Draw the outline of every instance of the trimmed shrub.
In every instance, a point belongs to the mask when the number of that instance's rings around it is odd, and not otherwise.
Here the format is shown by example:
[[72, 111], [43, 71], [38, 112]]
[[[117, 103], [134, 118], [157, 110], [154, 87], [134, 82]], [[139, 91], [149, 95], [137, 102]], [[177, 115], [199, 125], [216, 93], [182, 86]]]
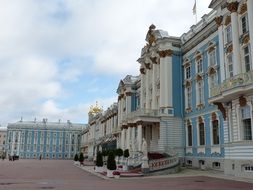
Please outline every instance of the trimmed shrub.
[[107, 169], [112, 170], [116, 170], [116, 164], [114, 155], [111, 151], [108, 156], [107, 163]]
[[100, 151], [97, 153], [96, 160], [96, 166], [101, 167], [103, 166], [103, 162], [102, 153]]
[[123, 156], [123, 150], [120, 148], [118, 148], [117, 150], [116, 148], [115, 155], [119, 157]]
[[81, 164], [84, 160], [84, 157], [82, 152], [81, 152], [79, 157], [79, 161]]
[[125, 149], [123, 155], [126, 159], [127, 158], [129, 157], [129, 150], [127, 149]]
[[74, 162], [75, 160], [77, 162], [79, 159], [78, 154], [75, 154], [74, 158]]

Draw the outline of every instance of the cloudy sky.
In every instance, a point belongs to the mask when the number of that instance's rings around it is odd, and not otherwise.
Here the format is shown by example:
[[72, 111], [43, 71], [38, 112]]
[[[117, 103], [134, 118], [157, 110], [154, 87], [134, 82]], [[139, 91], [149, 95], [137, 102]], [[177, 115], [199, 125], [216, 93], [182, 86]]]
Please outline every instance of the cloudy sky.
[[[160, 29], [167, 30], [171, 36], [180, 36], [189, 29], [191, 25], [195, 23], [195, 18], [191, 12], [195, 0], [0, 0], [0, 104], [0, 124], [5, 127], [7, 123], [19, 121], [21, 117], [25, 120], [48, 118], [50, 121], [69, 120], [73, 122], [86, 123], [89, 107], [97, 101], [105, 108], [111, 105], [117, 98], [116, 89], [120, 79], [129, 74], [138, 75], [139, 66], [136, 61], [140, 55], [140, 50], [145, 44], [145, 37], [149, 26], [153, 23]], [[197, 9], [199, 16], [209, 12], [208, 5], [211, 0], [198, 0]]]

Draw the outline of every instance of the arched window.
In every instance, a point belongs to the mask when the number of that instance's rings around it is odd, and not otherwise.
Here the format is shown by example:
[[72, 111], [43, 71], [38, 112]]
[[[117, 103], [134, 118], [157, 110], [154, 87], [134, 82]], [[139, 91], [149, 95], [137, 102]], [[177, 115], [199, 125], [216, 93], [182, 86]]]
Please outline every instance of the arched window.
[[213, 141], [213, 145], [219, 145], [220, 141], [219, 143], [219, 135], [220, 137], [219, 128], [219, 124], [218, 120], [214, 120], [213, 122], [212, 120], [212, 129]]
[[250, 108], [249, 106], [245, 106], [241, 108], [241, 123], [242, 129], [241, 127], [242, 140], [252, 140], [252, 134], [251, 117]]
[[192, 146], [192, 126], [189, 120], [187, 122], [187, 146]]
[[199, 145], [201, 146], [205, 145], [205, 133], [204, 122], [202, 118], [203, 117], [199, 117], [199, 127], [198, 125], [199, 131], [198, 129], [199, 135]]

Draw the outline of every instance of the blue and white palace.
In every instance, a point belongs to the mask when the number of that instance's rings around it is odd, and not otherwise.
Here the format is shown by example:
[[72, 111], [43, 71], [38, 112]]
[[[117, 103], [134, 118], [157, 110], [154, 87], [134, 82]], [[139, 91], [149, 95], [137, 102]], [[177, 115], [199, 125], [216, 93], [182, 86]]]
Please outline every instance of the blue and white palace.
[[17, 155], [21, 158], [32, 158], [37, 159], [41, 157], [44, 159], [72, 159], [76, 153], [79, 153], [80, 141], [81, 141], [80, 136], [81, 132], [87, 127], [83, 124], [74, 124], [69, 121], [63, 124], [59, 119], [59, 122], [48, 122], [47, 119], [43, 119], [43, 121], [36, 121], [36, 119], [33, 121], [25, 121], [21, 120], [15, 123], [8, 124], [7, 131], [7, 145], [8, 155]]
[[137, 77], [129, 75], [120, 81], [117, 90], [119, 100], [104, 112], [96, 106], [92, 108], [89, 114], [88, 130], [82, 136], [81, 149], [92, 159], [101, 147], [112, 146], [130, 150], [130, 154], [143, 151], [143, 144], [144, 140], [148, 152], [162, 152], [172, 155], [177, 155], [181, 163], [194, 168], [221, 170], [228, 174], [239, 176], [253, 177], [253, 143], [252, 139], [253, 133], [253, 74], [252, 70], [253, 44], [253, 0], [245, 0], [229, 1], [223, 0], [212, 0], [209, 6], [213, 10], [202, 17], [201, 21], [191, 27], [189, 31], [178, 37], [169, 36], [166, 31], [156, 29], [155, 25], [150, 26], [146, 36], [146, 44], [142, 49], [138, 60], [140, 67], [140, 73]]

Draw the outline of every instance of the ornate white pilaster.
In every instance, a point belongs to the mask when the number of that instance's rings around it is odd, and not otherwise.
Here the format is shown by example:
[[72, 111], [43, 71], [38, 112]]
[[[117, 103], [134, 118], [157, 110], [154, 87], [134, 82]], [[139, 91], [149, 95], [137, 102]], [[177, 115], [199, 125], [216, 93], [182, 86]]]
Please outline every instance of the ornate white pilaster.
[[146, 73], [146, 109], [150, 109], [151, 108], [150, 105], [150, 95], [151, 97], [150, 92], [149, 86], [150, 82], [150, 71], [151, 73], [150, 69], [147, 68]]
[[129, 126], [126, 131], [127, 132], [126, 137], [126, 148], [129, 149], [130, 149], [130, 141], [131, 129]]
[[157, 105], [156, 94], [157, 89], [156, 88], [157, 70], [158, 65], [157, 64], [153, 64], [153, 68], [152, 72], [153, 70], [152, 81], [152, 109], [157, 109]]
[[121, 134], [121, 147], [124, 151], [125, 147], [125, 143], [126, 145], [125, 141], [126, 137], [125, 138], [126, 129], [122, 129]]
[[220, 17], [216, 17], [215, 21], [218, 26], [219, 42], [219, 53], [220, 57], [219, 55], [220, 61], [220, 72], [221, 82], [223, 82], [226, 78], [225, 66], [224, 51], [224, 45], [223, 28], [222, 22], [223, 20], [223, 16], [218, 16]]
[[169, 49], [169, 50], [160, 51], [159, 53], [160, 57], [160, 108], [164, 108], [173, 107], [172, 98], [172, 90], [173, 92], [172, 85], [172, 74], [173, 76], [172, 69], [172, 57], [173, 51]]
[[251, 58], [252, 62], [251, 62], [253, 65], [253, 1], [251, 0], [247, 0], [247, 6], [248, 16], [249, 30], [250, 38], [251, 54]]
[[130, 92], [126, 92], [126, 114], [131, 113], [131, 97], [132, 93]]
[[234, 75], [240, 74], [242, 71], [242, 69], [240, 57], [240, 51], [239, 34], [238, 17], [237, 8], [238, 10], [238, 4], [240, 4], [236, 1], [234, 2], [228, 3], [227, 9], [231, 12], [231, 16], [232, 32], [232, 37], [233, 43], [232, 41], [233, 47], [233, 64], [234, 68], [233, 69]]
[[137, 128], [137, 137], [138, 147], [138, 151], [142, 151], [142, 123], [138, 123]]

